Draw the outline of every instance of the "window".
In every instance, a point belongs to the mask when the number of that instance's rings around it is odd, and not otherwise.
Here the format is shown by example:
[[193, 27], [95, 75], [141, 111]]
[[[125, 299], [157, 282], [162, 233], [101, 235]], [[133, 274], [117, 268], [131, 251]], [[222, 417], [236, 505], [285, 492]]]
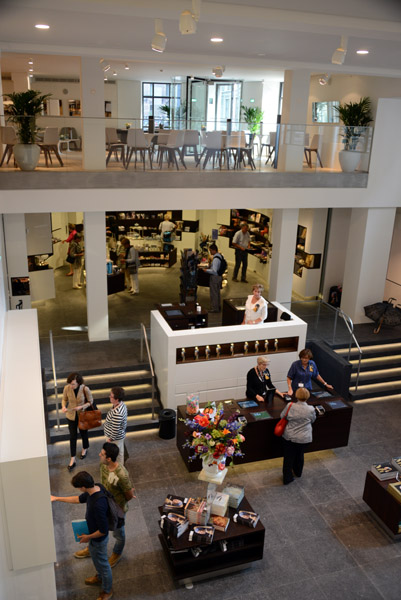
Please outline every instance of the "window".
[[164, 127], [170, 127], [170, 114], [171, 108], [170, 87], [170, 83], [156, 83], [146, 82], [142, 84], [142, 111], [144, 126], [147, 127], [149, 116], [154, 116], [155, 123]]

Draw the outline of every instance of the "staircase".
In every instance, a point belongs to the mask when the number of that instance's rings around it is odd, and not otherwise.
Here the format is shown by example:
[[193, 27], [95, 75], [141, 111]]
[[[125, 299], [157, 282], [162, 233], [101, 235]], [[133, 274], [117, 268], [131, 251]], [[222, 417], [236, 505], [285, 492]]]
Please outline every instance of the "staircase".
[[[155, 393], [155, 420], [152, 420], [152, 395], [151, 372], [147, 365], [137, 365], [133, 367], [121, 367], [105, 371], [104, 369], [85, 371], [84, 384], [90, 388], [95, 402], [104, 419], [111, 406], [109, 396], [111, 387], [120, 386], [124, 388], [126, 396], [125, 401], [128, 410], [127, 431], [135, 431], [158, 428], [158, 414], [161, 409]], [[51, 374], [45, 383], [48, 417], [48, 423], [51, 443], [70, 439], [65, 415], [60, 411], [60, 428], [57, 427], [57, 417], [54, 382]], [[64, 385], [69, 373], [57, 373], [58, 386], [57, 390], [60, 410]], [[90, 438], [103, 436], [103, 426], [88, 432]]]
[[[357, 349], [353, 348], [350, 355], [350, 362], [352, 366], [351, 383], [349, 390], [350, 395], [349, 399], [354, 401], [363, 400], [401, 399], [401, 340], [396, 340], [389, 343], [381, 343], [379, 340], [377, 343], [361, 344], [362, 354], [361, 366], [358, 387], [359, 388], [355, 389], [359, 359], [359, 353]], [[348, 347], [334, 348], [335, 352], [347, 359], [348, 353]]]

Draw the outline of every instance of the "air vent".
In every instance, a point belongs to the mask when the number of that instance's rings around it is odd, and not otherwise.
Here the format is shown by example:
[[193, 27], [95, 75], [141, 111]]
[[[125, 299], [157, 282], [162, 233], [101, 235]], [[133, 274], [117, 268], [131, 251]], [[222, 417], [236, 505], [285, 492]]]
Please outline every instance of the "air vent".
[[51, 82], [72, 83], [80, 83], [80, 79], [78, 78], [59, 78], [47, 77], [35, 76], [34, 79], [38, 82]]

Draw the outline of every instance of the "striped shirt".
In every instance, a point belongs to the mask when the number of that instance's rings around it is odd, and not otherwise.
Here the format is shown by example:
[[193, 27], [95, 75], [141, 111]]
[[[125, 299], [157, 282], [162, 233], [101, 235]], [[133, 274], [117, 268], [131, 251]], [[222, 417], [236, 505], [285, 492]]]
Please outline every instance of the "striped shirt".
[[120, 440], [124, 439], [126, 434], [127, 420], [127, 409], [126, 405], [121, 401], [117, 406], [110, 409], [107, 414], [106, 419], [104, 423], [104, 432], [106, 437], [112, 440]]

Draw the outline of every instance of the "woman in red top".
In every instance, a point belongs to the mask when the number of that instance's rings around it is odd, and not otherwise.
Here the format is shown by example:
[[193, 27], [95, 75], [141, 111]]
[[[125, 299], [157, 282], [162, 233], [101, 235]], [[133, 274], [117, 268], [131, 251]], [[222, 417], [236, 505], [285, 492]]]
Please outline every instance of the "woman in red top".
[[[67, 256], [70, 254], [71, 244], [72, 241], [76, 233], [77, 233], [75, 229], [75, 224], [71, 223], [68, 224], [69, 231], [69, 235], [64, 241], [63, 239], [63, 243], [67, 243], [69, 244], [67, 252]], [[72, 263], [69, 263], [70, 269], [70, 270], [67, 274], [67, 276], [72, 276], [73, 272]]]

